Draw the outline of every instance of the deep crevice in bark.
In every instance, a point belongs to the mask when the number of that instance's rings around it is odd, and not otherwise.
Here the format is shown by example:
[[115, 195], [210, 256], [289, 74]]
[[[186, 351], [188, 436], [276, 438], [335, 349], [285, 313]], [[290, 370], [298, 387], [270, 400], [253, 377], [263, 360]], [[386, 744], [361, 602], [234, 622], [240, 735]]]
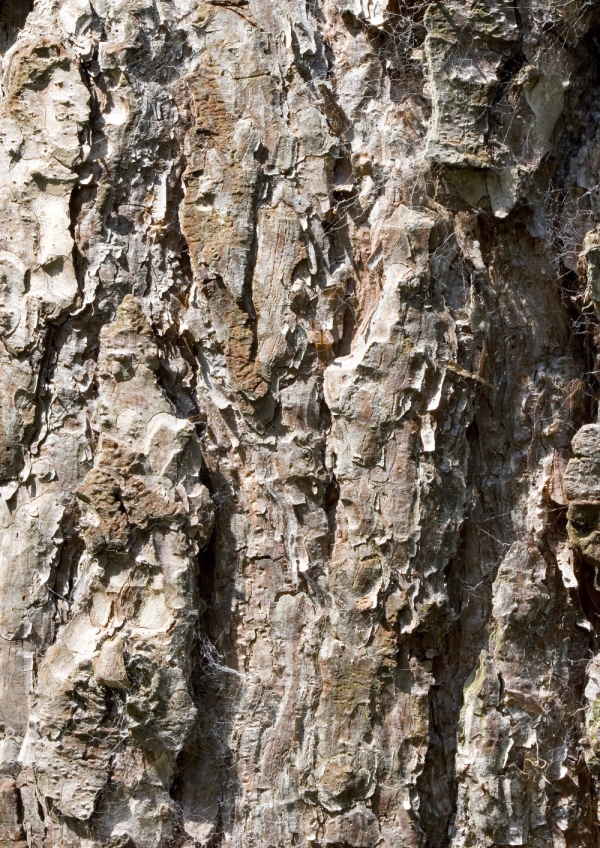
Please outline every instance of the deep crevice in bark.
[[[461, 615], [464, 606], [469, 604], [471, 597], [465, 597], [464, 579], [461, 566], [466, 552], [465, 537], [469, 518], [466, 518], [461, 531], [461, 540], [456, 554], [446, 568], [450, 610], [456, 619], [435, 647], [436, 652], [432, 669], [436, 684], [430, 689], [429, 702], [430, 709], [428, 746], [422, 772], [417, 781], [420, 800], [420, 823], [425, 835], [427, 848], [446, 848], [451, 844], [456, 806], [457, 786], [455, 762], [459, 718], [464, 683], [473, 670], [473, 664], [466, 664], [461, 654], [461, 640], [462, 628]], [[472, 656], [478, 656], [477, 642], [470, 650]], [[476, 437], [476, 427], [471, 425], [472, 436], [470, 442]], [[483, 638], [479, 638], [479, 647], [483, 647]]]
[[0, 55], [4, 54], [15, 42], [21, 29], [24, 27], [28, 16], [33, 9], [34, 4], [34, 0], [0, 0]]

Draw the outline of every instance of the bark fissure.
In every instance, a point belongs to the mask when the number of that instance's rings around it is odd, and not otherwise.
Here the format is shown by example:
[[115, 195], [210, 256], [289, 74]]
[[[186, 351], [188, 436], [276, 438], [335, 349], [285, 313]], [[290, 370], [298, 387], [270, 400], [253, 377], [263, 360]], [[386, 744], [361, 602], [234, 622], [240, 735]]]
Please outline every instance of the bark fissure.
[[0, 54], [4, 54], [15, 42], [19, 32], [25, 25], [28, 16], [33, 8], [33, 0], [3, 0], [0, 4]]

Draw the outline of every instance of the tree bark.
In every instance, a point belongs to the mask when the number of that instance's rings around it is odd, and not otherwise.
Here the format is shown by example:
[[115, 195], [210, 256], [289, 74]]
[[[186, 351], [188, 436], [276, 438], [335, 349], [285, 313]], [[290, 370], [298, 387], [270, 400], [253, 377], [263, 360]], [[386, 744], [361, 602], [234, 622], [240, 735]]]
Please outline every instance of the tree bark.
[[501, 848], [589, 848], [600, 845], [600, 426], [597, 422], [600, 324], [600, 4], [594, 0], [176, 0], [0, 0], [0, 731], [0, 848]]

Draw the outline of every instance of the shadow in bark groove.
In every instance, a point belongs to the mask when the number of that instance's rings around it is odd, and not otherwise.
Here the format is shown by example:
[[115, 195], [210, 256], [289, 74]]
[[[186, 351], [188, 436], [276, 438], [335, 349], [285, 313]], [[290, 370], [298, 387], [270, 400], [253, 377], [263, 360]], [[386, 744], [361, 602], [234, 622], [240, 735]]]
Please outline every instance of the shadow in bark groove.
[[[197, 599], [198, 619], [193, 650], [190, 684], [191, 694], [198, 711], [197, 723], [178, 758], [170, 794], [180, 810], [181, 842], [191, 839], [207, 848], [219, 848], [224, 838], [227, 823], [231, 817], [231, 800], [236, 794], [235, 769], [228, 743], [232, 712], [240, 679], [239, 671], [228, 666], [227, 652], [222, 643], [231, 629], [233, 583], [230, 579], [230, 559], [235, 551], [230, 526], [236, 503], [235, 493], [229, 490], [227, 482], [210, 464], [207, 451], [206, 412], [202, 397], [202, 351], [190, 333], [181, 331], [177, 320], [163, 336], [154, 326], [161, 362], [157, 374], [160, 386], [179, 416], [194, 423], [203, 457], [200, 480], [208, 489], [215, 505], [215, 526], [209, 542], [198, 554]], [[189, 247], [180, 225], [180, 207], [184, 197], [185, 154], [181, 147], [181, 174], [169, 192], [166, 236], [179, 264], [177, 297], [186, 305], [194, 282]], [[250, 291], [246, 285], [245, 294], [249, 314], [253, 311]], [[183, 361], [189, 370], [184, 379], [177, 358]]]
[[24, 27], [28, 16], [32, 10], [34, 4], [33, 0], [0, 0], [0, 54], [4, 54], [15, 42], [21, 29]]
[[[455, 620], [436, 647], [438, 652], [433, 661], [432, 671], [436, 682], [430, 690], [430, 711], [429, 744], [422, 773], [417, 782], [420, 799], [420, 822], [425, 835], [427, 848], [447, 848], [451, 843], [458, 788], [455, 765], [458, 729], [464, 684], [476, 666], [480, 651], [484, 648], [486, 640], [485, 622], [489, 616], [491, 583], [482, 591], [474, 592], [469, 589], [468, 556], [476, 529], [472, 517], [468, 516], [462, 526], [457, 553], [445, 568], [449, 605]], [[474, 420], [467, 431], [471, 454], [468, 481], [476, 476], [479, 461], [478, 450], [479, 435], [477, 425]], [[463, 626], [469, 634], [470, 651], [465, 652], [461, 649]], [[478, 620], [480, 627], [470, 630]]]
[[198, 584], [198, 604], [201, 614], [197, 631], [191, 687], [199, 718], [194, 734], [187, 742], [177, 764], [177, 775], [171, 790], [171, 796], [180, 807], [187, 826], [187, 833], [200, 843], [215, 848], [220, 845], [224, 836], [224, 821], [230, 817], [229, 800], [235, 795], [236, 777], [228, 742], [231, 712], [240, 678], [238, 670], [227, 666], [227, 660], [219, 644], [224, 633], [229, 632], [231, 603], [215, 598], [220, 593], [215, 584], [222, 583], [224, 578], [223, 561], [231, 547], [228, 530], [229, 516], [225, 503], [230, 500], [205, 470], [201, 480], [209, 489], [217, 505], [215, 529], [209, 543], [199, 556]]

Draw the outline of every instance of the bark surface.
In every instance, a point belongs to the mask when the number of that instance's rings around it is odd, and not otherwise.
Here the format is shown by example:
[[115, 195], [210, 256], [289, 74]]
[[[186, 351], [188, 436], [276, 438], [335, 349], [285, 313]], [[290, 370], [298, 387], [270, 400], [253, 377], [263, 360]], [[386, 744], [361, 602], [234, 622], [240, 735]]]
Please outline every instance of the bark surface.
[[600, 4], [595, 0], [126, 0], [0, 0], [0, 848], [584, 848], [600, 846], [600, 387]]

